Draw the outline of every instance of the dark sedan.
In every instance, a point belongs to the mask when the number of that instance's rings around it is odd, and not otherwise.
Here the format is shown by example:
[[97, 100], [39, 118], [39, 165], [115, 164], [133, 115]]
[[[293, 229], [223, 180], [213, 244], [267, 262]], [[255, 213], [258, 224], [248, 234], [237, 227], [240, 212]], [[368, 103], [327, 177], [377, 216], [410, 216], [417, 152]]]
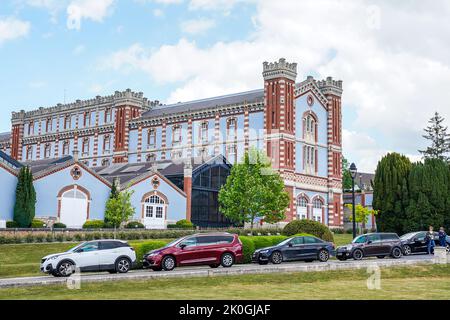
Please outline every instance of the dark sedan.
[[329, 257], [335, 253], [335, 247], [333, 243], [327, 242], [312, 236], [298, 236], [289, 238], [274, 246], [256, 250], [253, 254], [252, 261], [263, 265], [271, 262], [274, 264], [279, 264], [284, 261], [311, 261], [318, 260], [322, 262], [328, 261]]
[[[427, 244], [425, 239], [426, 231], [421, 231], [417, 232], [408, 233], [400, 237], [403, 245], [403, 249], [404, 255], [409, 255], [415, 253], [427, 253]], [[439, 235], [438, 237], [438, 232], [434, 232], [434, 240], [436, 246], [440, 246]], [[446, 236], [446, 242], [447, 252], [450, 252], [450, 236]]]

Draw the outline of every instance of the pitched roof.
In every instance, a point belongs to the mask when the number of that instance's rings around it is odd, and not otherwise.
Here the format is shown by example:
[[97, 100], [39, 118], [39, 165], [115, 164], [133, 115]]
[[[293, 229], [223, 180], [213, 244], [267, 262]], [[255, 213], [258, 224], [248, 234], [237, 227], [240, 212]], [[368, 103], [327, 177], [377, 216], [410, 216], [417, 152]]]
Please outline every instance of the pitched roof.
[[355, 181], [361, 191], [362, 190], [368, 191], [373, 190], [373, 187], [372, 186], [375, 175], [374, 173], [358, 173], [356, 178]]
[[10, 167], [14, 169], [18, 169], [22, 167], [23, 165], [4, 152], [2, 151], [0, 151], [0, 162], [1, 162]]
[[11, 133], [10, 132], [6, 132], [4, 133], [0, 133], [0, 142], [9, 142], [11, 137]]
[[73, 160], [73, 156], [64, 156], [66, 157], [39, 160], [24, 162], [23, 163], [24, 166], [28, 166], [31, 170], [33, 174], [34, 175], [35, 175], [42, 172], [43, 171], [52, 169], [71, 160]]
[[186, 102], [182, 102], [174, 104], [157, 106], [143, 114], [141, 118], [147, 118], [156, 117], [169, 114], [174, 114], [213, 108], [219, 106], [234, 105], [244, 103], [262, 102], [264, 99], [264, 90], [262, 89], [244, 92], [221, 96]]

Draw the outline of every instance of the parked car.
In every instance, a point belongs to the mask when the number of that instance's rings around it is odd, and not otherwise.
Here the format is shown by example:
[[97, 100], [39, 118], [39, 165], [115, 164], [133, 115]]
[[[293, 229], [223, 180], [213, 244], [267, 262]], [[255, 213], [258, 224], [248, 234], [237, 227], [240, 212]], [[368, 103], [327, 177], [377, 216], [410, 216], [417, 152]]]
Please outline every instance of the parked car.
[[335, 254], [335, 247], [333, 243], [327, 242], [313, 236], [297, 236], [286, 239], [277, 245], [256, 250], [252, 256], [252, 262], [258, 263], [262, 265], [268, 264], [270, 262], [274, 264], [279, 264], [285, 261], [301, 261], [301, 260], [310, 262], [316, 260], [323, 262], [327, 262], [330, 256]]
[[82, 272], [107, 271], [111, 273], [125, 273], [129, 271], [136, 262], [136, 255], [134, 250], [126, 241], [112, 240], [96, 240], [84, 242], [65, 252], [49, 255], [42, 258], [40, 268], [42, 272], [51, 274], [55, 276], [59, 276], [68, 277], [78, 269]]
[[[409, 255], [415, 253], [427, 253], [427, 244], [425, 240], [426, 231], [420, 231], [418, 232], [413, 232], [405, 234], [400, 237], [403, 245], [403, 251], [404, 255]], [[434, 240], [436, 246], [440, 246], [440, 244], [438, 232], [434, 232]], [[448, 235], [446, 238], [446, 244], [447, 252], [450, 252], [450, 238]]]
[[360, 260], [366, 257], [370, 257], [375, 256], [381, 259], [390, 256], [396, 259], [401, 258], [403, 250], [402, 249], [402, 242], [396, 233], [370, 233], [368, 234], [360, 235], [353, 240], [352, 243], [347, 245], [338, 247], [336, 251], [336, 256], [338, 260], [344, 261], [350, 258], [356, 260]]
[[161, 249], [151, 251], [144, 255], [143, 260], [143, 264], [144, 268], [149, 268], [155, 271], [165, 270], [170, 271], [178, 266], [197, 265], [208, 265], [212, 268], [216, 268], [221, 265], [224, 267], [230, 267], [235, 263], [241, 262], [243, 257], [242, 250], [242, 244], [238, 235], [226, 233], [210, 233], [208, 234], [197, 234], [184, 237], [171, 242]]

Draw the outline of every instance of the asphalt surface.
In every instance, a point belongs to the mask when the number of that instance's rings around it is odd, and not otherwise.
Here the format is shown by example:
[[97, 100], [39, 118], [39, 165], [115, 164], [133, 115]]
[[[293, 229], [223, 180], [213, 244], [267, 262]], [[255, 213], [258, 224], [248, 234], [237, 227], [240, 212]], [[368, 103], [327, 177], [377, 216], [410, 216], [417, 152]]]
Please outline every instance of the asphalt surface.
[[208, 266], [182, 267], [176, 268], [172, 271], [133, 270], [125, 274], [110, 274], [106, 272], [75, 274], [68, 278], [59, 278], [43, 274], [42, 276], [32, 277], [8, 278], [0, 279], [0, 288], [5, 287], [17, 287], [47, 285], [74, 283], [78, 280], [82, 282], [95, 282], [125, 280], [138, 280], [166, 278], [201, 277], [253, 274], [300, 272], [307, 272], [337, 270], [343, 270], [367, 268], [375, 266], [382, 267], [407, 266], [421, 264], [431, 264], [435, 263], [434, 257], [427, 255], [413, 255], [395, 259], [386, 258], [384, 259], [371, 258], [360, 261], [349, 260], [345, 261], [330, 260], [326, 263], [316, 262], [287, 262], [277, 265], [270, 264], [266, 265], [250, 264], [235, 265], [230, 268], [226, 268], [220, 267], [216, 269], [212, 269]]

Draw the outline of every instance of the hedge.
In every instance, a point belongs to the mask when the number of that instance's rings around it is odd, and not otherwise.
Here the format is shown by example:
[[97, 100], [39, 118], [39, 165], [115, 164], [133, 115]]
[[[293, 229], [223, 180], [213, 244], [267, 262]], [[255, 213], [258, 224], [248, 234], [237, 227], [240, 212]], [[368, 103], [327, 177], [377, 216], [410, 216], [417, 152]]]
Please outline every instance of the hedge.
[[89, 220], [85, 222], [82, 227], [84, 229], [99, 229], [104, 228], [105, 222], [101, 220]]
[[194, 229], [195, 227], [193, 223], [185, 219], [183, 219], [178, 221], [174, 224], [167, 225], [167, 228], [170, 229], [175, 229], [173, 228], [182, 229]]
[[7, 221], [6, 223], [6, 227], [9, 228], [18, 228], [19, 226], [19, 224], [15, 221]]
[[243, 245], [243, 263], [250, 263], [252, 255], [255, 250], [276, 245], [289, 237], [283, 236], [240, 236], [239, 238]]
[[158, 249], [164, 247], [168, 242], [169, 241], [157, 240], [152, 240], [154, 241], [150, 241], [137, 244], [131, 246], [135, 249], [136, 254], [136, 258], [137, 266], [140, 267], [142, 266], [142, 259], [143, 255], [152, 250]]
[[58, 222], [57, 222], [53, 224], [53, 228], [56, 229], [65, 229], [67, 227], [64, 223]]
[[334, 238], [332, 233], [328, 227], [319, 222], [314, 221], [304, 219], [306, 220], [295, 220], [289, 223], [285, 226], [283, 230], [283, 235], [290, 236], [301, 233], [305, 233], [310, 234], [329, 242], [334, 242]]
[[146, 227], [141, 223], [137, 221], [133, 221], [128, 223], [127, 222], [126, 228], [129, 229], [142, 229]]
[[44, 223], [43, 221], [34, 219], [31, 224], [31, 228], [44, 228]]

